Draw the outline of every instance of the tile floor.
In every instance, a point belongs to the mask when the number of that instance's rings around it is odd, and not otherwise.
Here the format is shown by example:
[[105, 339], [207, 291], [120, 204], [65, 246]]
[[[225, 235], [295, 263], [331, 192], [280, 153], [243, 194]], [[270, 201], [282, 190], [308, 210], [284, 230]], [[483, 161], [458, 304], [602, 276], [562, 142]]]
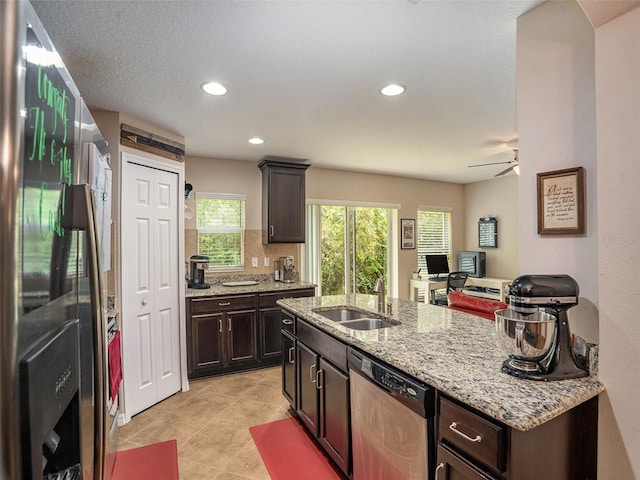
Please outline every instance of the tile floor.
[[281, 370], [279, 366], [265, 369], [191, 381], [189, 391], [178, 393], [132, 418], [130, 422], [118, 429], [119, 451], [171, 439], [177, 439], [180, 480], [269, 480], [270, 478], [250, 435], [249, 427], [287, 417], [292, 414], [281, 392]]

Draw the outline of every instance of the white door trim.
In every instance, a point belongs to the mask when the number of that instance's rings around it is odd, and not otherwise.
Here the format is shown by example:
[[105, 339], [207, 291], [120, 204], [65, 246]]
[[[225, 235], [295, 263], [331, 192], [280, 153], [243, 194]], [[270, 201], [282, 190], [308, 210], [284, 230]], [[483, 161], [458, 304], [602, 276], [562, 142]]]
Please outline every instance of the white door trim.
[[[183, 274], [185, 270], [184, 253], [184, 186], [185, 182], [184, 163], [176, 162], [143, 152], [127, 150], [122, 150], [119, 162], [120, 180], [119, 184], [120, 192], [123, 192], [123, 178], [127, 171], [126, 163], [135, 163], [143, 166], [177, 174], [178, 178], [178, 190], [180, 198], [178, 204], [178, 251], [176, 257], [178, 272], [180, 278], [178, 282], [179, 288], [179, 332], [181, 388], [183, 392], [189, 390], [187, 372], [185, 304], [186, 286]], [[126, 391], [122, 391], [123, 398], [120, 405], [122, 411], [117, 423], [121, 425], [129, 422], [131, 418], [131, 413], [126, 411]], [[118, 259], [119, 267], [118, 271], [120, 276], [116, 287], [118, 298], [122, 299], [122, 276], [124, 271], [122, 263], [122, 258], [120, 254]], [[117, 240], [120, 253], [126, 246], [123, 242], [122, 228], [118, 228], [119, 236]], [[119, 201], [118, 216], [119, 220], [123, 218], [123, 208], [127, 208]]]

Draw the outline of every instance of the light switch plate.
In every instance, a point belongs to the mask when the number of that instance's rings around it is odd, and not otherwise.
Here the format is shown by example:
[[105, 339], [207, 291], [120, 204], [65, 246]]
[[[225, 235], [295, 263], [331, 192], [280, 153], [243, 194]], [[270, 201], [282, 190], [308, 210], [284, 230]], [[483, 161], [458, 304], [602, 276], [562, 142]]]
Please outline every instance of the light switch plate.
[[252, 257], [252, 266], [253, 268], [257, 268], [258, 266], [258, 257]]
[[264, 265], [265, 267], [269, 267], [270, 263], [270, 258], [268, 257], [264, 257]]

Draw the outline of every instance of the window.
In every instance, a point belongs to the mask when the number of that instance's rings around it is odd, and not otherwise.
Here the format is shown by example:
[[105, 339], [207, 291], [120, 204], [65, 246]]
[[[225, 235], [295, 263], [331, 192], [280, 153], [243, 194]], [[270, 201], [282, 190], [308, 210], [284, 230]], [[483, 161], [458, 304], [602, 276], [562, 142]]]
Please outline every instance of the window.
[[446, 254], [451, 268], [451, 261], [451, 210], [440, 207], [425, 207], [419, 206], [417, 213], [417, 243], [418, 267], [426, 271], [425, 255], [430, 254]]
[[385, 278], [386, 286], [389, 290], [390, 279], [389, 252], [390, 248], [392, 209], [385, 205], [327, 205], [316, 204], [308, 205], [306, 257], [308, 279], [318, 285], [319, 294], [324, 295], [359, 293], [373, 293], [373, 287], [377, 278], [381, 276]]
[[244, 267], [244, 242], [245, 208], [246, 195], [239, 194], [196, 193], [197, 226], [198, 234], [198, 254], [209, 256], [209, 268], [222, 269], [238, 269]]

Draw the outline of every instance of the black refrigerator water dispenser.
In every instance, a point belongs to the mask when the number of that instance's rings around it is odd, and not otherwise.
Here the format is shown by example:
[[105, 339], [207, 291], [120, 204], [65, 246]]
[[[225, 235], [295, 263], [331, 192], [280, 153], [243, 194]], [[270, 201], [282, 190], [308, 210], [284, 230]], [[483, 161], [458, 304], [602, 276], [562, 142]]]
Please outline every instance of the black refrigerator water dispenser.
[[81, 478], [79, 398], [79, 329], [77, 320], [71, 320], [43, 339], [20, 360], [20, 384], [21, 426], [23, 469], [23, 479], [56, 480], [73, 480]]

